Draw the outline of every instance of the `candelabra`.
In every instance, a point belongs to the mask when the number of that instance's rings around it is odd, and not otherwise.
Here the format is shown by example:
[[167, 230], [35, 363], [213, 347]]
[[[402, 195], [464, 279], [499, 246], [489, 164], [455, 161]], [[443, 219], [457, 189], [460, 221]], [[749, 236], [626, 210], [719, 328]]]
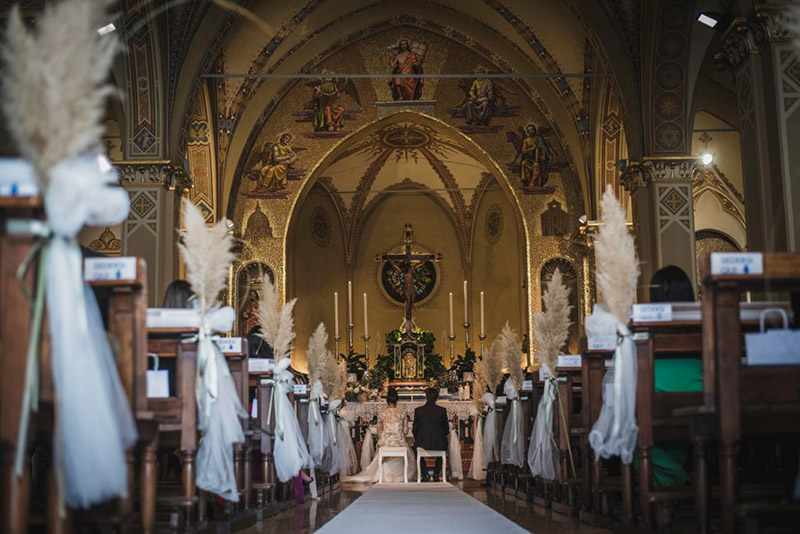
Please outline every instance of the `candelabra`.
[[350, 323], [348, 326], [348, 355], [353, 352], [354, 346], [354, 324]]
[[465, 340], [466, 344], [465, 345], [465, 349], [469, 349], [470, 347], [470, 337], [469, 333], [470, 323], [468, 322], [464, 322], [463, 325], [465, 329]]
[[451, 367], [454, 361], [454, 342], [456, 338], [456, 336], [451, 334], [448, 338], [450, 342], [450, 363]]
[[481, 357], [483, 357], [485, 350], [485, 343], [486, 335], [483, 333], [479, 335], [480, 343], [480, 353]]
[[361, 337], [364, 341], [364, 351], [365, 359], [368, 365], [369, 359], [369, 354], [368, 343], [370, 339], [370, 335], [365, 335]]
[[340, 344], [341, 336], [336, 335], [334, 338], [336, 351], [335, 353], [337, 357], [341, 354], [340, 349]]

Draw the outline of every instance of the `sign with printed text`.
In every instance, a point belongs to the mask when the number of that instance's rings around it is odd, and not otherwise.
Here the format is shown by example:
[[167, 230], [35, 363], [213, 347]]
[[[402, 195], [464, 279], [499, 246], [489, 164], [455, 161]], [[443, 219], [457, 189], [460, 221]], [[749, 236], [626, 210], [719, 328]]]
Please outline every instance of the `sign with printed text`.
[[96, 281], [136, 280], [136, 257], [120, 257], [118, 258], [86, 258], [84, 261], [84, 279], [89, 282]]
[[221, 338], [217, 340], [217, 344], [223, 354], [242, 354], [242, 337], [231, 337], [229, 338]]
[[308, 391], [308, 385], [306, 384], [294, 384], [293, 389], [294, 394], [297, 395], [307, 395]]
[[521, 387], [521, 391], [525, 392], [532, 391], [533, 391], [533, 381], [531, 380], [524, 380]]
[[722, 253], [716, 252], [711, 254], [711, 275], [756, 275], [763, 274], [763, 253]]
[[612, 351], [616, 349], [617, 339], [616, 335], [610, 335], [606, 336], [596, 336], [587, 338], [587, 345], [589, 350], [604, 351]]
[[557, 366], [559, 368], [581, 368], [581, 355], [558, 355]]
[[269, 372], [273, 371], [274, 367], [274, 359], [256, 358], [252, 358], [248, 360], [248, 371], [251, 373], [262, 373]]
[[658, 303], [654, 304], [633, 304], [633, 320], [636, 322], [651, 322], [672, 321], [672, 305], [664, 303]]
[[496, 405], [503, 405], [507, 404], [507, 397], [505, 396], [499, 396], [495, 398]]

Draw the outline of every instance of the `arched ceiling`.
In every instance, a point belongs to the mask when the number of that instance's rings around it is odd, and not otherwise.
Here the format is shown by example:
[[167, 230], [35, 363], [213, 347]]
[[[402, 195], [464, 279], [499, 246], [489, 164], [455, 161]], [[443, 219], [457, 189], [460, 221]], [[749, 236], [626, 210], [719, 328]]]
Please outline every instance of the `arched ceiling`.
[[[264, 0], [253, 0], [244, 4], [258, 19], [258, 25], [243, 16], [226, 14], [218, 8], [210, 9], [196, 27], [189, 51], [178, 55], [186, 58], [178, 77], [181, 81], [175, 89], [174, 116], [178, 119], [184, 109], [190, 109], [197, 88], [191, 88], [203, 73], [289, 73], [313, 69], [330, 50], [358, 39], [369, 28], [405, 20], [415, 24], [423, 23], [450, 38], [468, 43], [485, 52], [503, 72], [538, 72], [551, 74], [608, 71], [615, 76], [626, 107], [626, 119], [638, 123], [637, 96], [631, 65], [618, 19], [611, 22], [620, 2], [607, 1], [604, 6], [570, 0], [542, 0], [533, 5], [527, 0], [385, 0], [376, 2], [364, 0], [316, 0], [275, 2]], [[220, 177], [222, 181], [222, 206], [228, 205], [228, 190], [241, 162], [252, 145], [251, 133], [268, 118], [271, 106], [288, 83], [283, 80], [229, 78], [219, 84], [216, 92], [220, 137]], [[521, 80], [551, 124], [562, 137], [582, 183], [585, 197], [591, 173], [588, 139], [585, 123], [591, 79], [554, 78]], [[180, 132], [188, 129], [175, 120], [171, 139], [175, 150], [180, 151], [184, 143]], [[633, 135], [628, 141], [636, 145], [637, 136]]]

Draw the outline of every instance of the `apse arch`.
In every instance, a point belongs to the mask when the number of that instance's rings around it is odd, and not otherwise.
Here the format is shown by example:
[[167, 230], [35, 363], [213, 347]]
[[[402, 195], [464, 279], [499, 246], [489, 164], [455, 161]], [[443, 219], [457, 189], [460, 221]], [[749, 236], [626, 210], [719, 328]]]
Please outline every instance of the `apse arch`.
[[[283, 288], [288, 288], [287, 274], [291, 272], [293, 255], [292, 230], [297, 223], [299, 214], [315, 184], [321, 179], [326, 178], [329, 190], [336, 192], [337, 185], [329, 179], [332, 167], [368, 141], [383, 133], [388, 128], [411, 124], [424, 128], [441, 136], [449, 144], [463, 151], [464, 156], [472, 159], [482, 167], [480, 182], [475, 184], [474, 195], [480, 194], [479, 188], [485, 186], [485, 174], [489, 173], [507, 198], [512, 210], [513, 223], [520, 229], [524, 238], [524, 265], [526, 298], [521, 323], [528, 331], [532, 331], [532, 296], [537, 292], [538, 280], [526, 274], [531, 272], [532, 210], [523, 208], [523, 201], [520, 189], [491, 157], [468, 137], [447, 123], [425, 114], [413, 111], [401, 111], [373, 121], [361, 127], [342, 139], [323, 156], [307, 174], [300, 184], [297, 191], [289, 200], [290, 204], [283, 232], [283, 263], [285, 267], [281, 272]], [[345, 190], [345, 194], [351, 195], [352, 206], [348, 213], [347, 222], [349, 239], [357, 241], [361, 238], [358, 230], [359, 222], [369, 216], [370, 212], [399, 188], [414, 188], [422, 194], [432, 198], [448, 213], [456, 234], [466, 233], [467, 245], [472, 237], [472, 210], [479, 204], [477, 198], [468, 204], [464, 199], [458, 185], [453, 190], [444, 182], [435, 191], [431, 188], [420, 189], [420, 184], [400, 179], [395, 184], [378, 190], [371, 190], [375, 177], [366, 172], [358, 180], [358, 188]], [[348, 245], [351, 249], [351, 261], [356, 257], [352, 252], [352, 247], [357, 245], [352, 240]], [[470, 262], [468, 252], [462, 261]]]

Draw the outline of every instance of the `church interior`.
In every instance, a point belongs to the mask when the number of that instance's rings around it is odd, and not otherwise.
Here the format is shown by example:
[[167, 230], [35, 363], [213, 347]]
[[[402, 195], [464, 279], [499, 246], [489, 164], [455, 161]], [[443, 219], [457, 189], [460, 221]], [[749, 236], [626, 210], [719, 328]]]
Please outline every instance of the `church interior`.
[[800, 518], [800, 25], [797, 0], [0, 0], [0, 111], [0, 533], [90, 533], [523, 532], [797, 532]]

